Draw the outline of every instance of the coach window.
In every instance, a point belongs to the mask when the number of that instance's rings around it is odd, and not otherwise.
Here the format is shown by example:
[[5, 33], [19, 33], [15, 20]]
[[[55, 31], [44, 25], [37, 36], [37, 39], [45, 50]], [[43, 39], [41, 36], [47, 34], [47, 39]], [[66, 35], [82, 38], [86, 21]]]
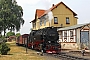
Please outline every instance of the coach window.
[[66, 17], [66, 24], [70, 24], [70, 20], [69, 17]]
[[56, 17], [54, 17], [54, 24], [58, 24], [58, 18]]

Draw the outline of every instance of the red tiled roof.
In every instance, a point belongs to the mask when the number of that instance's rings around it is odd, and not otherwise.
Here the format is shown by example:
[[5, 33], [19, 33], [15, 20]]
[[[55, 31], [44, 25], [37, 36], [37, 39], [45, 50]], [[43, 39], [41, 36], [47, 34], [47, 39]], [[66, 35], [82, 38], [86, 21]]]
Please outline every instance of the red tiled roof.
[[[46, 10], [36, 9], [36, 13], [35, 13], [35, 16], [36, 16], [39, 18], [45, 13]], [[32, 22], [35, 21], [36, 19], [34, 19], [33, 21], [30, 22]], [[35, 17], [35, 18], [37, 18]]]
[[[36, 14], [38, 16], [38, 18], [40, 18], [57, 7], [58, 6], [61, 4], [65, 5], [72, 12], [73, 12], [74, 16], [77, 16], [77, 14], [71, 10], [71, 9], [62, 2], [61, 2], [51, 7], [49, 10], [41, 10], [41, 9], [38, 9], [36, 10]], [[33, 21], [30, 21], [32, 22], [35, 21], [36, 19], [33, 20]], [[35, 17], [36, 18], [36, 17]]]
[[41, 16], [42, 15], [44, 14], [46, 10], [42, 10], [38, 9], [37, 8], [36, 13], [39, 19]]

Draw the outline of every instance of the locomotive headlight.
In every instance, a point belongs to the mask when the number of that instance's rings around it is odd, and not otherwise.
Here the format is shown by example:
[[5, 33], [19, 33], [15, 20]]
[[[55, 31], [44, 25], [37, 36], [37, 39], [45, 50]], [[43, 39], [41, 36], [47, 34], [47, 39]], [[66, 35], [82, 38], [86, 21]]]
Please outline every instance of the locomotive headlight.
[[51, 43], [51, 41], [47, 41], [50, 43]]

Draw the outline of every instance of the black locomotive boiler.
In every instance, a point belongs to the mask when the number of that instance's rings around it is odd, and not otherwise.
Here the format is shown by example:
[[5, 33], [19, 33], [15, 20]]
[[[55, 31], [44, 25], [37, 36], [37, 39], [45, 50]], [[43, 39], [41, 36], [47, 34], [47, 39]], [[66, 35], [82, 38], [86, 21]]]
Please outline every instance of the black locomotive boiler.
[[55, 27], [47, 27], [42, 29], [36, 30], [32, 30], [29, 37], [30, 37], [28, 43], [28, 47], [36, 50], [43, 50], [43, 52], [50, 53], [59, 53], [61, 50], [61, 46], [58, 42], [59, 38], [59, 33], [58, 35], [57, 28]]

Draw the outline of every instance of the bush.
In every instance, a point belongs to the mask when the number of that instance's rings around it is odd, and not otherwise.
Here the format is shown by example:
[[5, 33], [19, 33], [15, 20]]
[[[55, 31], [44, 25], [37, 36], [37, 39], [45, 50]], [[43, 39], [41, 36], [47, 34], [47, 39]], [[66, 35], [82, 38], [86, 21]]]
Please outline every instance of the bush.
[[0, 46], [0, 51], [1, 55], [7, 55], [8, 51], [10, 51], [10, 48], [5, 44], [7, 43], [2, 43]]
[[0, 43], [7, 42], [7, 39], [3, 36], [1, 37], [0, 38]]

